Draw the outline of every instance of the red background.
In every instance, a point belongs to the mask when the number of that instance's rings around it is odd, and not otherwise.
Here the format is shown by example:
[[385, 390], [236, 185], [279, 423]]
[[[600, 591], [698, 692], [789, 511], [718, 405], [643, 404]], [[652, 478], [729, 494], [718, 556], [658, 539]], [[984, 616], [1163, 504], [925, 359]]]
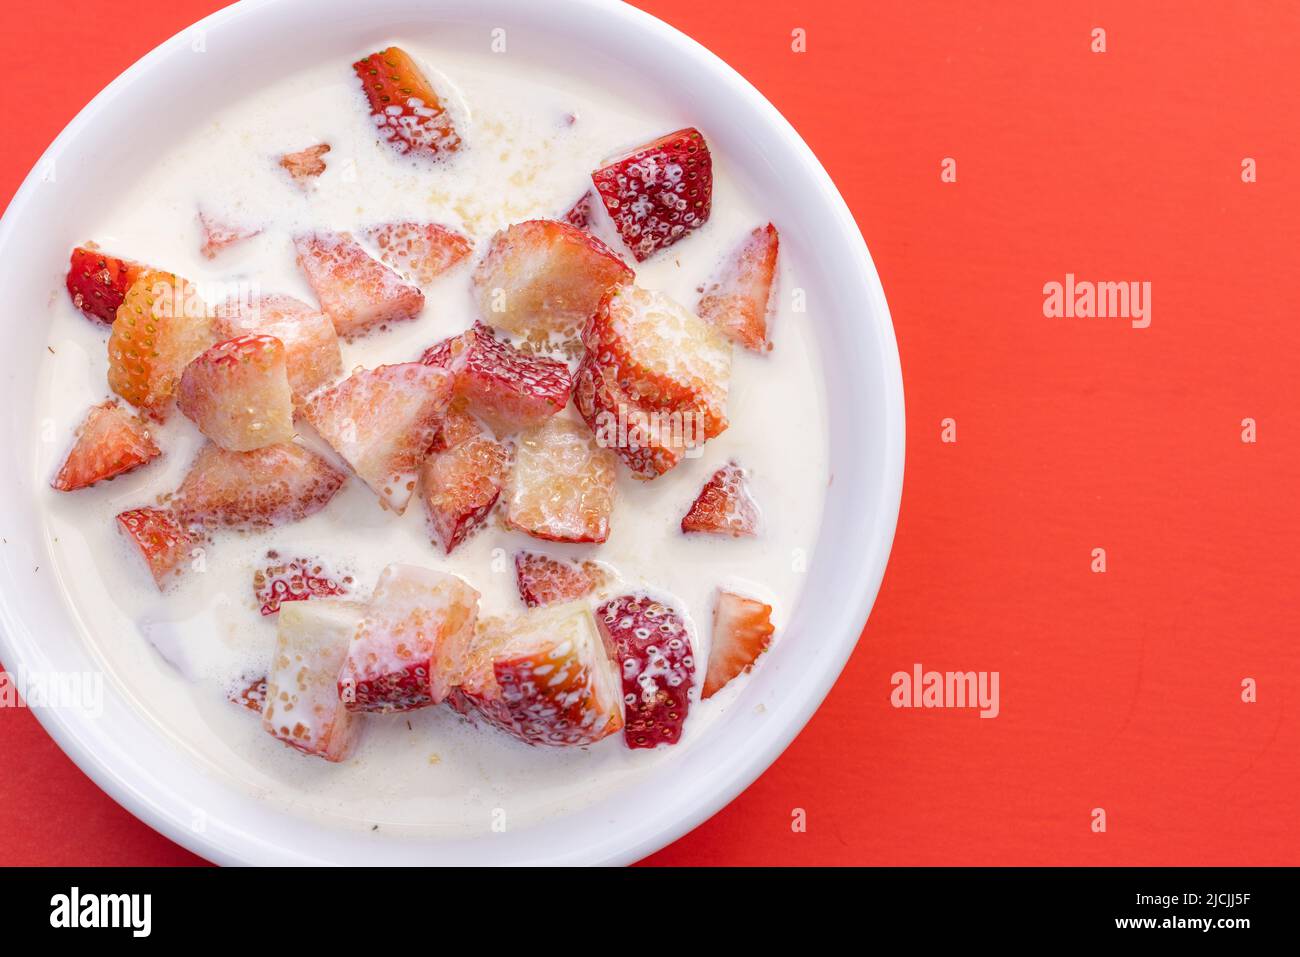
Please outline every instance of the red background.
[[[898, 336], [907, 391], [908, 463], [898, 536], [873, 618], [844, 674], [816, 717], [774, 767], [722, 813], [649, 860], [658, 864], [1300, 864], [1300, 829], [1294, 821], [1300, 772], [1300, 621], [1295, 554], [1299, 536], [1296, 361], [1300, 354], [1295, 259], [1300, 240], [1299, 6], [1278, 2], [996, 4], [650, 0], [639, 3], [730, 61], [788, 117], [827, 167], [856, 216], [883, 279]], [[62, 126], [112, 78], [155, 45], [221, 5], [211, 0], [69, 0], [32, 14], [20, 3], [0, 11], [5, 149], [0, 157], [0, 192], [7, 199]], [[112, 803], [61, 754], [26, 710], [0, 710], [0, 864], [163, 864], [199, 862]], [[981, 721], [973, 711], [892, 709], [889, 675], [919, 662], [932, 669], [1001, 671], [1001, 716]], [[1085, 280], [1152, 282], [1152, 326], [1140, 331], [1121, 319], [1044, 319], [1042, 285], [1070, 272]], [[1090, 53], [1091, 28], [1107, 30], [1107, 52]], [[957, 159], [957, 183], [939, 181], [944, 156]], [[1090, 571], [1092, 548], [1107, 549], [1107, 573]], [[940, 442], [940, 421], [955, 418], [958, 442]], [[1242, 418], [1258, 421], [1258, 442], [1242, 443]], [[1091, 832], [1092, 808], [1106, 808], [1107, 833]], [[1242, 183], [1242, 158], [1257, 160], [1258, 182]], [[1241, 702], [1242, 678], [1258, 682], [1258, 702]], [[807, 30], [807, 53], [790, 51], [793, 28]], [[793, 809], [806, 811], [806, 833], [791, 830]]]

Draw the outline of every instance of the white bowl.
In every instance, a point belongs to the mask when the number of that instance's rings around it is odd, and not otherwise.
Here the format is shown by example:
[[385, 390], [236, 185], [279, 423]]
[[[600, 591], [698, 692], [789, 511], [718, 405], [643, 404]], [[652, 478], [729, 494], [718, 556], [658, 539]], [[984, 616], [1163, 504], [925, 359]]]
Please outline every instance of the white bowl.
[[[35, 466], [37, 364], [48, 330], [28, 318], [41, 315], [72, 245], [82, 240], [86, 209], [96, 209], [113, 177], [127, 177], [169, 134], [274, 76], [398, 37], [434, 44], [506, 27], [516, 36], [542, 37], [556, 56], [597, 50], [635, 75], [655, 77], [656, 94], [687, 105], [695, 122], [761, 191], [786, 245], [816, 250], [799, 276], [816, 320], [829, 409], [831, 486], [805, 589], [786, 629], [731, 708], [672, 763], [630, 793], [605, 798], [578, 814], [556, 817], [526, 829], [454, 841], [382, 839], [287, 815], [207, 774], [110, 681], [105, 685], [102, 715], [42, 707], [33, 711], [63, 750], [113, 798], [155, 828], [203, 857], [219, 863], [556, 864], [633, 862], [685, 834], [734, 798], [781, 753], [818, 707], [850, 655], [880, 587], [900, 503], [904, 455], [903, 393], [898, 353], [882, 287], [854, 220], [823, 168], [793, 129], [755, 89], [706, 49], [644, 12], [611, 0], [366, 0], [241, 0], [158, 47], [118, 78], [71, 122], [27, 178], [0, 224], [0, 288], [5, 288], [8, 346], [0, 436], [12, 463], [0, 480], [0, 514], [7, 541], [0, 550], [0, 657], [10, 672], [79, 674], [101, 671], [82, 630], [95, 628], [71, 608], [53, 575], [33, 570], [52, 565], [38, 498], [49, 478]], [[768, 701], [761, 715], [744, 701]]]

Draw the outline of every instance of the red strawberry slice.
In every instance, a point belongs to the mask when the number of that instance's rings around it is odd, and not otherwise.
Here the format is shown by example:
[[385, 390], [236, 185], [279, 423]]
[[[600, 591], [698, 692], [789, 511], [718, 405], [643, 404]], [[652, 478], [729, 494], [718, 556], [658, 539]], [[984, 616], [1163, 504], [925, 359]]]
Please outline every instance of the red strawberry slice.
[[770, 223], [753, 231], [724, 264], [719, 274], [706, 285], [696, 310], [698, 315], [715, 326], [732, 340], [753, 351], [763, 352], [771, 348], [767, 338], [767, 318], [779, 247], [779, 238], [775, 227]]
[[76, 441], [52, 483], [53, 488], [60, 491], [71, 491], [84, 488], [102, 480], [107, 480], [136, 468], [156, 458], [160, 453], [147, 428], [138, 418], [123, 410], [114, 399], [92, 407], [77, 431]]
[[695, 665], [692, 646], [683, 618], [672, 608], [644, 595], [626, 595], [606, 603], [596, 610], [596, 620], [606, 646], [621, 664], [625, 716], [624, 733], [629, 748], [654, 748], [661, 744], [672, 745], [679, 740], [690, 707], [689, 692], [694, 681]]
[[322, 457], [294, 443], [273, 445], [250, 452], [230, 451], [210, 442], [202, 448], [171, 503], [182, 523], [189, 525], [247, 528], [272, 527], [301, 520], [324, 508], [346, 480], [346, 475], [333, 467]]
[[180, 570], [189, 553], [193, 542], [170, 512], [153, 508], [140, 508], [120, 513], [116, 518], [120, 530], [133, 542], [146, 562], [160, 592]]
[[705, 442], [702, 417], [676, 416], [645, 407], [620, 386], [616, 376], [587, 352], [574, 375], [573, 396], [575, 407], [597, 439], [598, 444], [615, 452], [637, 479], [651, 480], [673, 468], [690, 448], [701, 446]]
[[494, 235], [483, 259], [476, 265], [472, 279], [481, 318], [491, 326], [521, 335], [576, 337], [605, 294], [615, 286], [633, 281], [634, 274], [616, 253], [598, 239], [568, 223], [548, 220], [532, 220], [510, 226]]
[[147, 267], [136, 262], [107, 255], [93, 243], [73, 248], [66, 284], [74, 305], [88, 318], [111, 325], [128, 289]]
[[745, 471], [733, 462], [716, 471], [705, 485], [681, 522], [681, 528], [684, 533], [714, 533], [740, 537], [758, 535], [761, 521], [759, 510], [749, 491]]
[[413, 152], [435, 157], [457, 150], [462, 143], [450, 116], [436, 93], [413, 59], [399, 47], [393, 46], [358, 61], [353, 65], [370, 103], [371, 113], [380, 137], [386, 140], [401, 154]]
[[341, 351], [333, 324], [323, 313], [292, 297], [280, 295], [264, 295], [246, 302], [232, 299], [214, 320], [214, 333], [221, 341], [252, 333], [264, 334], [280, 340], [285, 348], [287, 372], [295, 406], [300, 406], [312, 392], [324, 385], [331, 383], [342, 373]]
[[624, 241], [639, 261], [676, 242], [704, 224], [710, 216], [713, 177], [710, 152], [702, 135], [695, 128], [686, 128], [664, 136], [613, 161], [592, 173], [593, 182]]
[[210, 347], [188, 364], [182, 375], [177, 393], [177, 407], [194, 422], [202, 433], [224, 448], [242, 452], [291, 441], [294, 435], [292, 390], [289, 383], [286, 350], [281, 340], [267, 335], [251, 334], [234, 338]]
[[592, 214], [593, 206], [598, 198], [594, 190], [588, 190], [572, 205], [562, 218], [566, 222], [581, 230], [588, 231]]
[[475, 630], [479, 593], [456, 576], [410, 565], [390, 565], [382, 572], [338, 674], [339, 698], [350, 711], [390, 712], [410, 710], [443, 701], [460, 681]]
[[322, 143], [308, 147], [304, 150], [282, 155], [278, 164], [286, 170], [296, 183], [305, 189], [315, 178], [320, 176], [327, 168], [323, 157], [330, 152], [331, 146]]
[[468, 401], [462, 397], [454, 397], [448, 407], [437, 435], [430, 449], [430, 453], [442, 452], [459, 444], [466, 439], [483, 434], [483, 430], [478, 420], [468, 409]]
[[620, 682], [616, 666], [602, 642], [589, 608], [579, 601], [526, 612], [516, 619], [486, 621], [473, 641], [453, 706], [463, 713], [472, 708], [490, 725], [533, 746], [587, 746], [621, 729], [623, 722], [620, 704]]
[[578, 562], [556, 559], [536, 552], [520, 551], [515, 556], [516, 576], [519, 593], [526, 606], [530, 608], [570, 601], [586, 596], [604, 585], [610, 576], [597, 562], [587, 561]]
[[366, 231], [366, 237], [378, 247], [381, 260], [409, 280], [422, 285], [428, 284], [469, 257], [473, 249], [471, 241], [462, 234], [441, 225], [429, 223], [397, 222], [372, 227]]
[[615, 494], [616, 460], [610, 451], [599, 447], [588, 430], [580, 424], [558, 417], [554, 417], [520, 434], [516, 443], [515, 460], [503, 498], [508, 526], [545, 540], [564, 542], [605, 542], [609, 534], [609, 521]]
[[403, 514], [414, 491], [419, 468], [436, 440], [452, 395], [453, 379], [448, 373], [416, 362], [356, 370], [350, 378], [314, 396], [304, 407], [305, 418], [378, 496], [381, 506]]
[[702, 698], [709, 698], [738, 675], [749, 670], [758, 656], [767, 650], [774, 630], [770, 618], [772, 607], [758, 601], [720, 590], [714, 612], [712, 641]]
[[487, 326], [477, 322], [470, 330], [433, 346], [424, 353], [421, 363], [446, 370], [455, 376], [456, 394], [467, 400], [469, 410], [481, 418], [499, 435], [506, 435], [549, 418], [567, 405], [573, 381], [565, 363], [543, 356], [530, 355], [496, 338]]
[[198, 213], [203, 242], [200, 247], [201, 254], [208, 259], [214, 259], [220, 251], [232, 245], [261, 234], [262, 228], [229, 222], [201, 209]]
[[266, 555], [270, 562], [267, 566], [256, 570], [253, 577], [253, 591], [262, 615], [267, 616], [278, 613], [283, 602], [298, 601], [344, 595], [351, 591], [353, 577], [334, 574], [319, 561], [305, 558], [282, 560], [276, 552], [272, 551]]
[[268, 680], [264, 675], [250, 679], [244, 679], [235, 686], [228, 694], [228, 700], [241, 707], [260, 715], [264, 710], [267, 698]]
[[298, 235], [294, 239], [298, 265], [302, 269], [324, 312], [331, 319], [339, 336], [351, 340], [392, 322], [414, 319], [424, 307], [424, 295], [418, 288], [405, 282], [390, 268], [372, 257], [347, 233], [317, 231]]
[[509, 456], [506, 447], [483, 435], [473, 435], [445, 450], [428, 456], [421, 469], [421, 495], [435, 538], [449, 554], [483, 523], [498, 499], [506, 480]]

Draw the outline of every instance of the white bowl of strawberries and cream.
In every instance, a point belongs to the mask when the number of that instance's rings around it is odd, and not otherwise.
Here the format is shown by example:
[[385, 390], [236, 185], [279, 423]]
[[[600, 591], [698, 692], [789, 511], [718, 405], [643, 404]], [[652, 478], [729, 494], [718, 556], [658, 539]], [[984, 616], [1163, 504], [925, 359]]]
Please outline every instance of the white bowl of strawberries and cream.
[[[806, 210], [754, 188], [712, 130], [718, 103], [693, 123], [688, 102], [645, 104], [552, 61], [523, 39], [546, 25], [514, 26], [519, 53], [503, 56], [414, 30], [348, 46], [342, 24], [329, 23], [330, 51], [221, 104], [83, 222], [50, 313], [36, 455], [50, 566], [109, 684], [232, 795], [327, 841], [311, 851], [288, 836], [263, 855], [205, 835], [186, 842], [221, 860], [345, 859], [360, 846], [375, 860], [445, 859], [493, 860], [476, 842], [505, 829], [519, 846], [503, 859], [618, 859], [655, 838], [607, 833], [550, 855], [523, 846], [615, 802], [668, 787], [673, 768], [691, 768], [743, 712], [777, 707], [783, 681], [803, 685], [798, 657], [784, 653], [806, 604], [836, 458], [827, 390], [860, 388], [828, 370], [824, 323], [850, 328], [808, 306], [825, 282], [811, 273]], [[845, 469], [882, 468], [871, 526], [892, 528], [902, 412], [883, 405], [873, 449]], [[839, 666], [804, 652], [825, 687]], [[878, 573], [847, 604], [871, 600]], [[887, 349], [875, 378], [892, 388]], [[596, 3], [596, 17], [627, 16]]]

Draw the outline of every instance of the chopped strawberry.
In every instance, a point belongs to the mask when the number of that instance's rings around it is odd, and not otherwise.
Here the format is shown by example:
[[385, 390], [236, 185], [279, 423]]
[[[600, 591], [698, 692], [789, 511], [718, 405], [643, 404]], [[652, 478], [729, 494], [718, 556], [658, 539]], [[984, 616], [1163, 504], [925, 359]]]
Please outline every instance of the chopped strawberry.
[[308, 147], [304, 150], [285, 154], [279, 159], [279, 165], [284, 168], [299, 186], [306, 188], [313, 179], [321, 175], [326, 170], [326, 164], [323, 158], [331, 149], [330, 145], [322, 143]]
[[563, 221], [581, 230], [588, 231], [594, 203], [599, 199], [594, 190], [588, 190], [576, 201], [562, 217]]
[[320, 303], [323, 312], [331, 319], [339, 336], [349, 340], [392, 322], [414, 319], [424, 307], [424, 295], [418, 288], [405, 282], [391, 269], [372, 257], [347, 233], [316, 231], [297, 235], [294, 240], [298, 262]]
[[745, 471], [733, 462], [717, 470], [704, 486], [687, 513], [681, 520], [681, 528], [684, 533], [715, 533], [738, 537], [757, 536], [760, 525], [760, 512], [749, 490]]
[[469, 438], [483, 434], [483, 430], [478, 420], [469, 410], [468, 401], [462, 397], [454, 396], [445, 413], [442, 424], [430, 450], [430, 454], [445, 451]]
[[338, 675], [338, 695], [349, 710], [380, 712], [404, 711], [442, 702], [460, 681], [475, 628], [479, 593], [458, 577], [425, 568], [395, 564], [383, 570]]
[[304, 417], [379, 497], [381, 506], [403, 514], [414, 490], [419, 468], [437, 438], [452, 394], [453, 380], [446, 372], [416, 362], [356, 370], [348, 379], [314, 396], [304, 408]]
[[170, 579], [182, 570], [181, 566], [189, 554], [192, 541], [170, 512], [153, 508], [140, 508], [119, 513], [116, 518], [120, 530], [131, 539], [148, 565], [157, 586], [161, 591], [169, 583]]
[[225, 449], [242, 452], [291, 441], [294, 435], [292, 395], [287, 372], [286, 349], [279, 339], [262, 334], [249, 334], [225, 341], [211, 347], [189, 363], [182, 375], [177, 393], [177, 408], [197, 425], [202, 433]]
[[672, 469], [691, 448], [702, 446], [705, 441], [702, 416], [676, 414], [646, 408], [618, 385], [617, 377], [587, 353], [574, 374], [573, 400], [576, 408], [595, 436], [599, 446], [613, 450], [637, 479], [650, 480]]
[[53, 488], [60, 491], [71, 491], [84, 488], [102, 480], [110, 479], [145, 464], [161, 454], [148, 429], [138, 418], [122, 409], [114, 399], [92, 407], [83, 423], [78, 428], [76, 441], [52, 483]]
[[530, 611], [512, 620], [485, 622], [470, 647], [467, 666], [454, 705], [462, 711], [472, 708], [491, 725], [533, 746], [588, 746], [622, 728], [620, 684], [617, 668], [603, 645], [590, 610], [584, 603], [575, 602]]
[[701, 318], [711, 323], [732, 340], [751, 350], [761, 352], [771, 349], [767, 337], [767, 317], [779, 247], [779, 238], [775, 227], [770, 223], [753, 231], [724, 264], [719, 274], [703, 289], [697, 312]]
[[264, 675], [250, 679], [244, 679], [228, 693], [228, 700], [241, 707], [260, 715], [264, 710], [266, 704], [268, 687], [268, 680]]
[[185, 525], [224, 526], [243, 528], [272, 527], [301, 520], [325, 507], [346, 480], [346, 475], [333, 467], [322, 457], [296, 444], [290, 443], [269, 446], [250, 452], [230, 451], [210, 442], [205, 444], [172, 500], [175, 511]]
[[437, 344], [425, 352], [421, 360], [423, 364], [447, 370], [455, 375], [456, 393], [467, 400], [469, 410], [480, 417], [499, 435], [508, 434], [548, 418], [563, 409], [568, 403], [572, 382], [567, 364], [542, 356], [532, 356], [495, 337], [489, 327], [477, 322], [470, 330]]
[[438, 224], [407, 222], [395, 222], [372, 227], [366, 231], [367, 238], [377, 246], [383, 261], [410, 281], [423, 285], [428, 284], [469, 257], [473, 249], [471, 241], [460, 233]]
[[731, 345], [718, 331], [663, 294], [632, 286], [621, 286], [606, 296], [585, 330], [583, 340], [588, 353], [643, 409], [677, 414], [684, 428], [702, 426], [705, 438], [713, 438], [727, 428], [726, 406], [731, 366]]
[[272, 550], [266, 557], [271, 561], [266, 567], [257, 569], [253, 577], [253, 591], [262, 615], [266, 616], [278, 613], [282, 603], [345, 595], [351, 590], [352, 578], [331, 573], [321, 562], [305, 558], [283, 560]]
[[261, 227], [250, 226], [226, 221], [200, 208], [198, 215], [203, 241], [199, 251], [205, 258], [214, 259], [220, 251], [234, 244], [258, 235], [262, 232]]
[[169, 273], [143, 270], [128, 289], [114, 321], [108, 344], [109, 365], [108, 380], [110, 387], [129, 402], [160, 420], [165, 418], [183, 369], [196, 356], [212, 343], [211, 321], [195, 287]]
[[128, 289], [147, 267], [135, 262], [110, 256], [104, 253], [93, 243], [73, 248], [66, 280], [66, 285], [74, 305], [88, 318], [111, 325]]
[[720, 589], [714, 613], [712, 640], [702, 698], [709, 698], [739, 674], [749, 670], [758, 656], [767, 650], [774, 630], [770, 620], [771, 606]]
[[248, 302], [231, 302], [214, 320], [214, 335], [223, 340], [253, 333], [271, 336], [281, 341], [285, 351], [288, 378], [295, 405], [301, 405], [312, 392], [338, 378], [342, 372], [341, 351], [333, 324], [323, 313], [292, 297], [280, 295], [266, 295]]
[[538, 333], [576, 336], [609, 290], [634, 278], [632, 270], [611, 250], [600, 241], [571, 224], [545, 220], [534, 220], [516, 224], [494, 235], [486, 255], [475, 268], [473, 282], [481, 317], [490, 325], [519, 334]]
[[530, 608], [571, 601], [588, 595], [605, 584], [609, 576], [603, 567], [596, 562], [559, 560], [536, 552], [520, 551], [514, 556], [518, 589], [525, 606]]
[[412, 58], [400, 48], [392, 46], [353, 64], [370, 104], [371, 114], [381, 138], [387, 140], [401, 155], [410, 152], [421, 153], [434, 157], [457, 150], [462, 143], [450, 116], [436, 93]]
[[639, 261], [680, 240], [706, 222], [710, 215], [713, 177], [710, 152], [702, 135], [695, 128], [686, 128], [662, 137], [610, 162], [592, 174], [593, 182], [624, 241]]
[[598, 446], [587, 428], [566, 419], [553, 417], [521, 434], [517, 441], [514, 465], [504, 495], [507, 525], [538, 538], [553, 541], [584, 542], [605, 542], [609, 533], [609, 517], [613, 506], [616, 474], [614, 454]]
[[337, 687], [338, 674], [363, 614], [363, 606], [339, 598], [287, 604], [279, 615], [276, 642], [267, 681], [267, 697], [262, 727], [275, 737], [302, 752], [333, 762], [342, 761], [353, 747], [361, 724], [339, 699]]
[[420, 481], [421, 495], [429, 521], [437, 540], [448, 554], [485, 520], [499, 497], [507, 476], [509, 454], [504, 446], [481, 434], [467, 437], [446, 450], [429, 455], [422, 464]]
[[606, 646], [620, 663], [625, 711], [624, 735], [628, 748], [650, 748], [678, 743], [690, 706], [689, 693], [694, 680], [695, 664], [691, 642], [684, 620], [673, 608], [644, 595], [627, 595], [609, 601], [597, 609], [595, 617]]

